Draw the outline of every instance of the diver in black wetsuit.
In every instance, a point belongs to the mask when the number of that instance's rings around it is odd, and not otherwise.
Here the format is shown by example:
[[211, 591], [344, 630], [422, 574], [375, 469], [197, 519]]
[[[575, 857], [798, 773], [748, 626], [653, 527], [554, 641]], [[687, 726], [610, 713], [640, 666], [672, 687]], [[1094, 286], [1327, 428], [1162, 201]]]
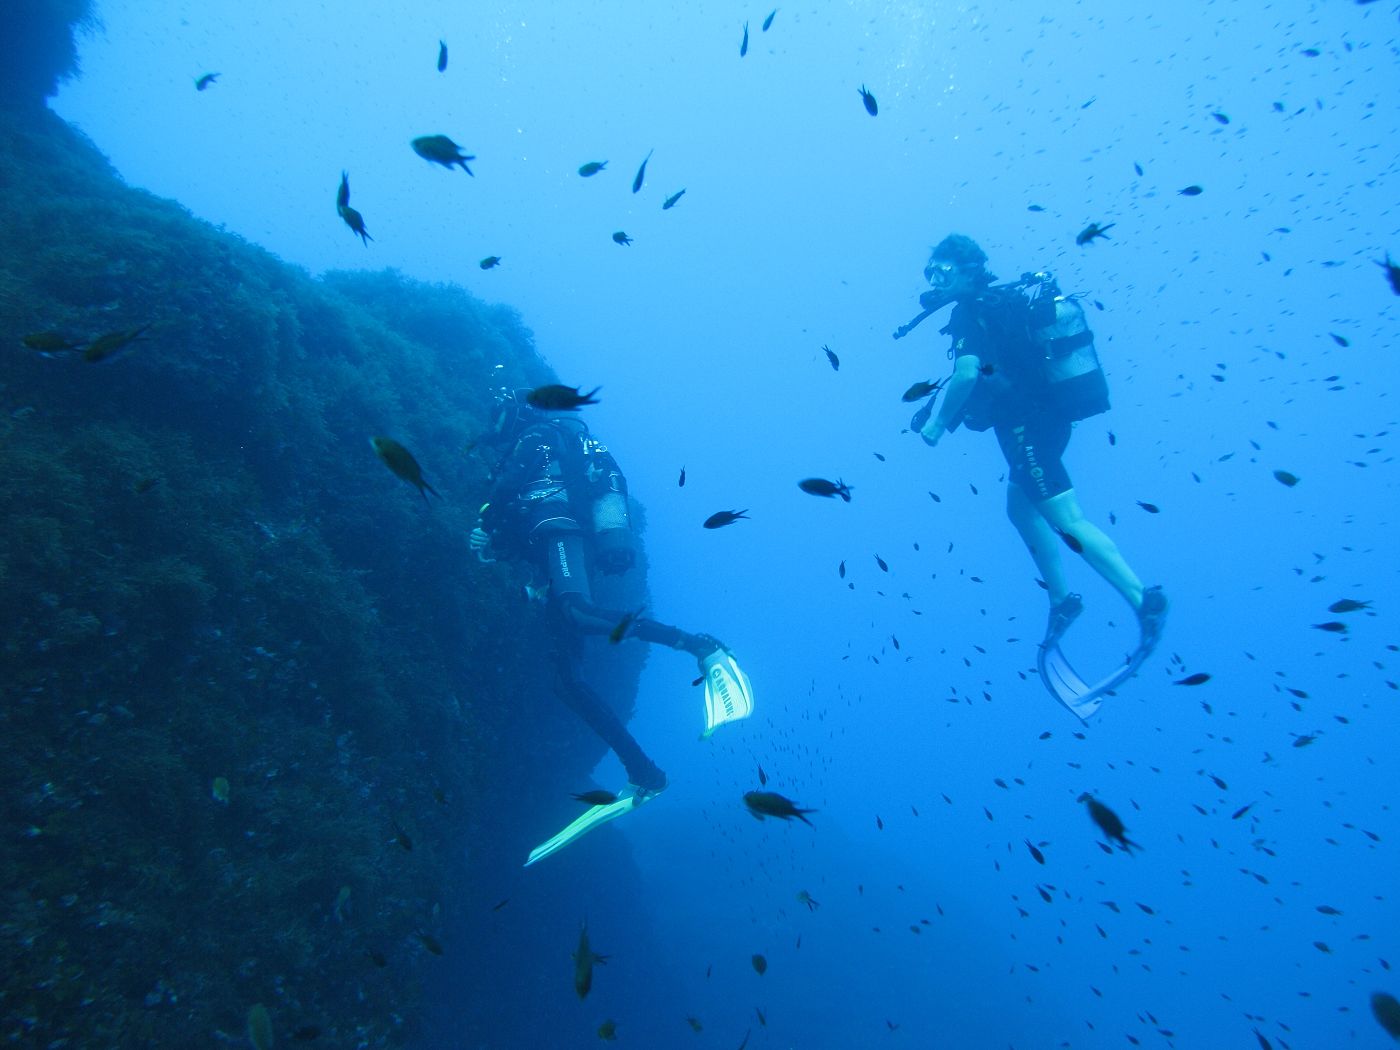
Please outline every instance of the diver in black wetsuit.
[[726, 647], [709, 635], [690, 633], [639, 615], [624, 624], [628, 614], [598, 606], [592, 596], [592, 573], [615, 575], [627, 572], [635, 560], [625, 480], [608, 449], [590, 436], [587, 426], [573, 412], [544, 413], [526, 403], [527, 390], [502, 391], [489, 441], [503, 452], [494, 473], [491, 497], [471, 538], [471, 546], [484, 561], [493, 549], [532, 562], [547, 581], [553, 661], [561, 698], [619, 757], [639, 797], [657, 793], [667, 787], [666, 775], [643, 751], [609, 705], [584, 681], [581, 672], [585, 636], [626, 636], [692, 653], [703, 665]]
[[1168, 605], [1160, 587], [1145, 588], [1109, 536], [1084, 517], [1062, 460], [1074, 423], [1108, 409], [1107, 385], [1093, 348], [1093, 337], [1074, 298], [1063, 296], [1049, 274], [1028, 274], [1008, 285], [994, 285], [995, 277], [986, 271], [987, 256], [971, 238], [951, 234], [935, 247], [924, 275], [933, 288], [920, 299], [928, 312], [956, 302], [946, 333], [953, 338], [954, 373], [945, 388], [941, 408], [920, 424], [920, 435], [932, 447], [961, 423], [973, 430], [993, 429], [1010, 469], [1006, 512], [1027, 547], [1048, 589], [1051, 610], [1045, 645], [1056, 642], [1083, 609], [1081, 596], [1070, 591], [1062, 563], [1060, 534], [1136, 611], [1145, 645], [1156, 644]]

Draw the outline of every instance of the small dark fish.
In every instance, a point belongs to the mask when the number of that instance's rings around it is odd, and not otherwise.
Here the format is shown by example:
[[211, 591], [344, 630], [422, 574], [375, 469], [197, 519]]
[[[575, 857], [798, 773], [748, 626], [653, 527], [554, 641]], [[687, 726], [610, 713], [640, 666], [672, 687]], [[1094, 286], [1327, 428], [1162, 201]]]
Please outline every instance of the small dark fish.
[[678, 481], [678, 487], [684, 487], [686, 479], [686, 471], [684, 465], [680, 470]]
[[1032, 204], [1027, 207], [1027, 211], [1036, 212], [1043, 212], [1046, 210], [1043, 206], [1036, 204]]
[[597, 1029], [597, 1034], [600, 1039], [607, 1041], [616, 1041], [616, 1035], [617, 1023], [611, 1019], [607, 1019], [600, 1024]]
[[687, 1016], [686, 1020], [694, 1032], [699, 1033], [703, 1030], [703, 1026], [699, 1019], [692, 1016]]
[[736, 511], [720, 511], [713, 514], [704, 521], [703, 527], [707, 529], [717, 529], [731, 524], [741, 519], [747, 519], [747, 509]]
[[337, 193], [336, 203], [337, 213], [355, 234], [361, 236], [362, 242], [367, 246], [368, 240], [373, 239], [367, 232], [362, 214], [349, 205], [350, 189], [348, 181], [348, 173], [343, 171], [341, 180]]
[[479, 267], [484, 270], [488, 270], [497, 267], [501, 262], [501, 257], [492, 255], [484, 258], [479, 262]]
[[844, 579], [846, 575], [846, 566], [844, 560], [839, 563], [838, 570], [838, 574], [840, 578]]
[[609, 633], [609, 643], [617, 644], [627, 636], [637, 618], [641, 615], [643, 609], [639, 609], [634, 613], [628, 613], [624, 615]]
[[888, 573], [889, 569], [887, 563], [877, 553], [874, 557], [881, 571]]
[[632, 193], [635, 194], [639, 192], [642, 187], [644, 180], [647, 163], [654, 150], [650, 150], [641, 164], [632, 183]]
[[116, 330], [101, 334], [91, 342], [83, 352], [83, 359], [90, 363], [99, 362], [126, 348], [136, 341], [150, 328], [149, 324], [134, 329]]
[[291, 1036], [294, 1040], [301, 1041], [309, 1041], [317, 1039], [321, 1033], [319, 1026], [313, 1025], [303, 1025], [298, 1027], [291, 1032]]
[[1144, 174], [1143, 168], [1140, 164], [1135, 162], [1133, 166], [1136, 174], [1140, 177]]
[[1056, 529], [1056, 531], [1068, 547], [1076, 553], [1082, 554], [1084, 549], [1081, 541], [1072, 535], [1062, 530]]
[[767, 965], [767, 961], [764, 955], [756, 953], [751, 956], [751, 963], [755, 972], [761, 976], [766, 973]]
[[425, 949], [437, 956], [444, 956], [444, 949], [440, 942], [430, 934], [419, 931], [416, 936]]
[[1137, 505], [1149, 513], [1154, 514], [1160, 513], [1160, 508], [1153, 503], [1141, 501], [1137, 501]]
[[1347, 633], [1348, 629], [1347, 625], [1339, 621], [1329, 621], [1324, 623], [1312, 624], [1313, 628], [1327, 632], [1340, 634]]
[[943, 380], [925, 381], [916, 382], [906, 389], [901, 398], [902, 402], [909, 403], [921, 400], [931, 394], [936, 392], [941, 388]]
[[1126, 838], [1124, 825], [1115, 812], [1086, 792], [1080, 795], [1077, 801], [1086, 803], [1091, 818], [1110, 841], [1117, 844], [1126, 852], [1131, 853], [1133, 848], [1142, 849], [1139, 845]]
[[601, 806], [610, 805], [618, 801], [618, 796], [610, 792], [598, 789], [572, 795], [571, 798], [591, 806]]
[[196, 90], [202, 92], [218, 80], [220, 74], [216, 73], [207, 73], [196, 79], [195, 84]]
[[1211, 115], [1217, 122], [1223, 125], [1227, 125], [1231, 122], [1229, 116], [1220, 112], [1213, 112]]
[[1272, 475], [1282, 484], [1288, 487], [1292, 487], [1298, 484], [1300, 480], [1296, 475], [1284, 470], [1275, 470]]
[[71, 339], [60, 331], [52, 330], [24, 335], [21, 340], [24, 346], [42, 353], [52, 353], [78, 350], [83, 346], [85, 341]]
[[440, 40], [439, 43], [439, 50], [437, 62], [437, 70], [442, 73], [446, 70], [448, 62], [448, 53], [446, 43]]
[[580, 999], [585, 998], [591, 989], [594, 963], [605, 964], [608, 956], [599, 955], [593, 952], [590, 946], [585, 922], [581, 926], [580, 936], [577, 951], [571, 955], [575, 963], [574, 987]]
[[354, 234], [361, 236], [363, 244], [367, 245], [372, 236], [368, 234], [362, 214], [357, 210], [346, 203], [338, 209], [339, 215]]
[[757, 765], [757, 770], [761, 786], [766, 786], [767, 782], [767, 777], [761, 765]]
[[1306, 734], [1295, 737], [1292, 745], [1295, 749], [1305, 747], [1316, 741], [1316, 735], [1312, 734]]
[[420, 157], [448, 168], [458, 165], [469, 175], [474, 175], [466, 162], [476, 159], [474, 155], [468, 155], [454, 142], [447, 135], [421, 136], [411, 140], [410, 146]]
[[1202, 672], [1198, 672], [1178, 680], [1173, 683], [1177, 685], [1194, 686], [1202, 684], [1211, 678], [1210, 674]]
[[846, 502], [851, 502], [850, 487], [840, 480], [833, 482], [823, 478], [809, 478], [798, 482], [798, 486], [802, 491], [816, 496], [829, 497], [839, 496]]
[[861, 95], [864, 107], [868, 114], [873, 117], [878, 115], [878, 106], [875, 98], [863, 84], [859, 90], [859, 94]]
[[1322, 914], [1332, 916], [1341, 916], [1343, 913], [1338, 909], [1332, 906], [1323, 904], [1316, 906], [1316, 911]]
[[1044, 865], [1046, 862], [1042, 851], [1028, 840], [1025, 840], [1025, 844], [1034, 860], [1039, 864]]
[[494, 912], [499, 911], [509, 904], [509, 898], [501, 900], [492, 906], [491, 910]]
[[1081, 247], [1099, 238], [1109, 239], [1106, 231], [1114, 227], [1117, 223], [1110, 223], [1101, 226], [1097, 223], [1091, 223], [1076, 236], [1076, 244]]
[[761, 31], [766, 32], [770, 27], [778, 10], [774, 8], [764, 20], [761, 26]]
[[1328, 611], [1334, 613], [1344, 613], [1362, 610], [1371, 608], [1372, 602], [1368, 600], [1362, 601], [1350, 599], [1342, 599], [1334, 603], [1328, 607]]
[[365, 955], [376, 967], [383, 968], [388, 965], [387, 958], [380, 952], [374, 949], [367, 949]]
[[1400, 265], [1392, 261], [1388, 253], [1387, 254], [1385, 260], [1376, 264], [1380, 266], [1386, 271], [1387, 279], [1394, 294], [1400, 295]]
[[1351, 345], [1348, 339], [1335, 333], [1329, 333], [1330, 336], [1337, 345], [1344, 348], [1347, 348]]
[[1384, 992], [1376, 992], [1371, 995], [1370, 1003], [1373, 1014], [1380, 1025], [1390, 1036], [1400, 1039], [1400, 1002], [1393, 996]]
[[570, 387], [559, 384], [549, 384], [531, 390], [527, 397], [527, 403], [534, 408], [545, 411], [574, 411], [585, 405], [591, 405], [599, 403], [594, 397], [602, 387], [596, 387], [586, 394], [580, 393], [579, 387]]
[[585, 163], [578, 168], [578, 174], [583, 177], [592, 177], [606, 168], [607, 161], [599, 162], [593, 161]]
[[394, 833], [394, 840], [401, 848], [407, 852], [413, 851], [413, 841], [397, 822], [398, 821], [391, 820]]
[[839, 358], [828, 346], [824, 344], [822, 349], [834, 371], [839, 370], [840, 364]]
[[1236, 820], [1240, 819], [1247, 814], [1254, 804], [1253, 802], [1252, 802], [1240, 808], [1233, 813], [1231, 819]]
[[402, 445], [391, 438], [380, 436], [370, 437], [370, 443], [376, 454], [396, 476], [417, 488], [427, 503], [427, 493], [442, 498], [423, 478], [421, 468], [411, 453]]
[[1178, 191], [1179, 195], [1188, 196], [1195, 196], [1199, 195], [1203, 192], [1203, 188], [1198, 185], [1190, 185]]
[[613, 242], [622, 246], [627, 246], [633, 243], [633, 239], [627, 235], [624, 231], [619, 230], [614, 232], [612, 235]]
[[662, 210], [668, 210], [673, 207], [687, 191], [683, 188], [665, 199], [662, 206]]
[[741, 58], [746, 56], [748, 48], [749, 38], [748, 22], [744, 22], [743, 33], [739, 54]]
[[1115, 432], [1109, 431], [1107, 436], [1110, 446], [1116, 446], [1116, 437]]
[[878, 830], [882, 831], [884, 828], [883, 819], [877, 814], [875, 818], [876, 825]]
[[799, 819], [812, 826], [805, 814], [817, 811], [809, 808], [800, 808], [792, 801], [777, 793], [762, 791], [751, 791], [744, 794], [743, 800], [750, 813], [757, 819], [762, 820], [765, 816], [784, 820]]

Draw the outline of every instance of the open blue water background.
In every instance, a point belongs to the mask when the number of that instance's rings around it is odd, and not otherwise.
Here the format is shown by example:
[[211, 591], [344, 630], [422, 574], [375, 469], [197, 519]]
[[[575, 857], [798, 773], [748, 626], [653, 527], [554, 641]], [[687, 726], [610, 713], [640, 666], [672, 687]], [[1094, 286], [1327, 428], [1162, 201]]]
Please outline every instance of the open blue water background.
[[[591, 1047], [604, 1017], [618, 1021], [618, 1046], [753, 1047], [1252, 1047], [1389, 1046], [1367, 1005], [1373, 990], [1400, 994], [1400, 815], [1400, 655], [1395, 444], [1398, 300], [1376, 262], [1400, 253], [1400, 35], [1396, 3], [827, 3], [758, 8], [735, 3], [274, 3], [269, 0], [99, 0], [103, 28], [82, 40], [83, 73], [53, 103], [107, 153], [123, 176], [310, 270], [390, 267], [515, 307], [564, 382], [603, 389], [588, 417], [646, 506], [656, 618], [722, 637], [754, 678], [756, 716], [697, 744], [702, 712], [687, 659], [663, 650], [651, 657], [632, 730], [672, 778], [663, 799], [547, 862], [567, 869], [597, 950], [614, 956], [582, 1004], [569, 986], [576, 926], [558, 930], [559, 1000], [544, 1006], [554, 1046]], [[1087, 515], [1107, 528], [1144, 580], [1164, 584], [1174, 605], [1162, 650], [1086, 729], [1055, 705], [1032, 674], [1046, 601], [1003, 510], [1004, 465], [990, 436], [958, 432], [932, 451], [908, 433], [904, 388], [949, 369], [937, 318], [896, 343], [890, 333], [915, 313], [929, 246], [951, 231], [977, 238], [1002, 279], [1045, 267], [1087, 298], [1115, 408], [1078, 426], [1066, 460]], [[1132, 615], [1083, 565], [1073, 565], [1089, 609], [1075, 633], [1076, 658], [1111, 665], [1132, 643]], [[771, 787], [816, 810], [812, 826], [752, 821], [738, 801], [763, 766]], [[1120, 813], [1141, 854], [1105, 854], [1077, 796], [1089, 790]], [[439, 132], [476, 154], [472, 177], [426, 164], [407, 141]], [[332, 197], [343, 169], [374, 240], [366, 247], [335, 218]], [[490, 1033], [452, 1032], [451, 969], [442, 988], [441, 1046], [492, 1046]], [[851, 504], [804, 496], [794, 482], [816, 474], [852, 484]], [[648, 891], [620, 902], [606, 888], [616, 863], [639, 866]], [[714, 510], [747, 508], [752, 519], [715, 532], [699, 526]], [[572, 815], [565, 803], [542, 803], [539, 839]], [[1337, 617], [1326, 609], [1341, 597], [1374, 601], [1374, 609]], [[596, 771], [599, 785], [620, 789], [624, 774], [611, 758]], [[649, 995], [648, 973], [683, 991], [682, 1002]], [[1115, 223], [1106, 240], [1075, 246], [1089, 222]], [[506, 921], [482, 953], [511, 956]], [[642, 191], [629, 192], [638, 164], [653, 149]], [[1213, 676], [1198, 688], [1172, 684], [1193, 671]], [[1341, 618], [1345, 635], [1312, 626]]]

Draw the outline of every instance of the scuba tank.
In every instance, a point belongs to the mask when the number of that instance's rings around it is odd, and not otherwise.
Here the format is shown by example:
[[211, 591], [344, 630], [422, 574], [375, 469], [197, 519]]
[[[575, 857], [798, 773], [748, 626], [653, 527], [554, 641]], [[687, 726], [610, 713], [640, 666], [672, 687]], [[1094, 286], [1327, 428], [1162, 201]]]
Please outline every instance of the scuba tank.
[[[493, 530], [516, 533], [532, 543], [549, 540], [557, 533], [591, 532], [596, 569], [605, 574], [622, 574], [632, 567], [636, 557], [626, 480], [607, 447], [592, 437], [583, 421], [568, 417], [547, 419], [528, 426], [507, 456], [510, 465], [500, 471], [499, 481], [512, 495], [502, 502], [510, 509], [493, 510]], [[510, 517], [509, 526], [501, 519]]]
[[1047, 273], [1025, 274], [1022, 279], [1030, 309], [1030, 334], [1032, 343], [1040, 353], [1039, 377], [1045, 385], [1050, 407], [1059, 417], [1072, 421], [1085, 419], [1108, 410], [1109, 402], [1106, 380], [1096, 353], [1093, 334], [1089, 327], [1078, 296], [1064, 296], [1053, 276]]
[[607, 447], [589, 436], [583, 439], [582, 452], [587, 490], [591, 496], [591, 524], [594, 540], [593, 544], [599, 569], [606, 574], [621, 574], [631, 568], [635, 560], [634, 539], [630, 517], [626, 479]]

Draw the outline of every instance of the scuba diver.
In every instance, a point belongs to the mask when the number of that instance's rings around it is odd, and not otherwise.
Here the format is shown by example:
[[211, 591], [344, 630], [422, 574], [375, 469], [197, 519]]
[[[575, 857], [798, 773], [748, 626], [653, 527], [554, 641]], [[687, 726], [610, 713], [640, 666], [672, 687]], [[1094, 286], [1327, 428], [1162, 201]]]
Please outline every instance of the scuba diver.
[[632, 568], [635, 558], [626, 481], [608, 448], [594, 439], [573, 410], [538, 410], [527, 402], [530, 389], [499, 390], [493, 427], [484, 440], [502, 453], [491, 476], [492, 488], [469, 543], [481, 561], [494, 561], [493, 552], [532, 564], [537, 578], [526, 594], [547, 600], [552, 662], [561, 699], [619, 756], [632, 788], [620, 798], [599, 792], [603, 800], [530, 855], [527, 865], [563, 847], [584, 833], [656, 796], [668, 785], [665, 773], [647, 756], [607, 702], [585, 681], [582, 669], [587, 635], [620, 642], [625, 636], [689, 652], [700, 663], [705, 689], [706, 735], [725, 722], [749, 716], [754, 702], [748, 679], [723, 644], [708, 634], [692, 634], [641, 615], [600, 607], [593, 599], [594, 574], [622, 575]]
[[[1055, 698], [1083, 720], [1095, 713], [1103, 696], [1133, 675], [1154, 649], [1164, 627], [1168, 603], [1160, 585], [1146, 588], [1103, 530], [1085, 519], [1062, 461], [1075, 422], [1103, 412], [1109, 408], [1107, 384], [1077, 297], [1063, 295], [1050, 273], [1027, 273], [1015, 282], [998, 285], [986, 268], [987, 256], [972, 239], [954, 233], [934, 247], [924, 275], [932, 287], [919, 298], [924, 312], [896, 333], [897, 339], [944, 305], [956, 304], [944, 333], [952, 337], [953, 374], [944, 387], [942, 407], [933, 413], [937, 390], [910, 425], [931, 448], [961, 424], [975, 431], [993, 429], [1010, 470], [1006, 510], [1046, 584], [1051, 606], [1047, 629], [1037, 657], [1042, 680]], [[1061, 541], [1079, 554], [1136, 611], [1140, 643], [1124, 665], [1091, 685], [1078, 676], [1062, 653], [1059, 642], [1083, 609], [1082, 596], [1070, 591], [1060, 552]]]

